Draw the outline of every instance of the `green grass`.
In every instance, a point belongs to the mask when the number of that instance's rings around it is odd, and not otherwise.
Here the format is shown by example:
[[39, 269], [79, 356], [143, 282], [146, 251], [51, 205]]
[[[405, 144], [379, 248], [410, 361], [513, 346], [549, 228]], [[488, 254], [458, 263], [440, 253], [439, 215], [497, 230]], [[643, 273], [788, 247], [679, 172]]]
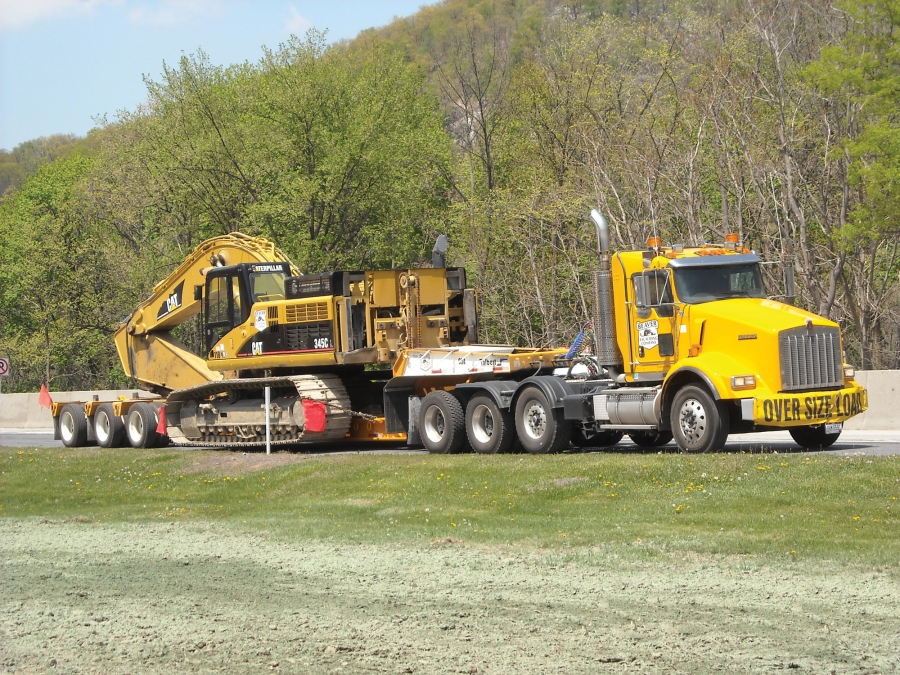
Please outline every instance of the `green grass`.
[[647, 559], [684, 552], [795, 558], [810, 557], [895, 566], [900, 562], [900, 457], [850, 458], [817, 454], [733, 454], [708, 456], [603, 454], [539, 456], [338, 455], [234, 475], [185, 472], [204, 453], [177, 451], [18, 449], [1, 448], [0, 457], [0, 517], [107, 522], [219, 522], [245, 531], [264, 531], [293, 542], [311, 539], [350, 543], [422, 542], [448, 538], [479, 544], [587, 551], [597, 547]]

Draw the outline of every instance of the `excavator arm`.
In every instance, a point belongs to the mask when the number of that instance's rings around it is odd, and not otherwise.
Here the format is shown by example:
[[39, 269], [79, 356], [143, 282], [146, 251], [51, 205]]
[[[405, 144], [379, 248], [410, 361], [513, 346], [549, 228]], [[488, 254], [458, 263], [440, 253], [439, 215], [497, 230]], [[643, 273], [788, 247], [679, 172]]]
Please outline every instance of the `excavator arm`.
[[[206, 358], [197, 355], [171, 334], [172, 329], [197, 316], [201, 312], [202, 300], [195, 288], [204, 284], [206, 274], [211, 268], [248, 263], [289, 262], [285, 254], [271, 242], [239, 233], [234, 233], [208, 239], [198, 246], [174, 272], [154, 287], [150, 296], [138, 306], [128, 319], [117, 327], [114, 338], [125, 373], [156, 393], [167, 394], [171, 391], [223, 379], [223, 373], [208, 369]], [[298, 271], [291, 265], [292, 275]]]

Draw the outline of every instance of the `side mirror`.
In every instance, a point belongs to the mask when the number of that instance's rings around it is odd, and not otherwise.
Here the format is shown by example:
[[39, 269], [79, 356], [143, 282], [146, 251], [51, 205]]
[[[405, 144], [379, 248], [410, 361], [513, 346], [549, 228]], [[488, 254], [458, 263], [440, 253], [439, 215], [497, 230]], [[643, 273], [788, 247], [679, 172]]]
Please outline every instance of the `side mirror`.
[[784, 274], [785, 296], [785, 300], [786, 304], [793, 304], [796, 296], [795, 285], [795, 279], [793, 263], [792, 261], [785, 261], [783, 270]]

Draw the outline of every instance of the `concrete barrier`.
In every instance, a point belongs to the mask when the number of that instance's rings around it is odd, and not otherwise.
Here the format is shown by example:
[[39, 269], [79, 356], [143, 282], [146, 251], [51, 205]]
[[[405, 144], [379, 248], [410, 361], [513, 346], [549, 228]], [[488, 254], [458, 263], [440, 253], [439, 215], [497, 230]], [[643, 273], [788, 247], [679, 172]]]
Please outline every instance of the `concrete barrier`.
[[900, 370], [874, 370], [872, 371], [857, 371], [856, 380], [866, 388], [868, 395], [868, 409], [863, 413], [852, 418], [844, 425], [847, 430], [900, 430], [900, 400], [898, 396], [900, 392]]
[[[900, 370], [882, 370], [878, 371], [857, 371], [856, 380], [868, 390], [868, 411], [851, 419], [844, 425], [847, 430], [900, 430]], [[52, 417], [49, 410], [38, 405], [38, 393], [28, 394], [0, 394], [0, 428], [47, 429], [53, 427]], [[120, 396], [130, 399], [137, 392], [141, 398], [153, 398], [153, 394], [145, 391], [131, 390], [64, 392], [50, 392], [54, 402], [87, 401], [97, 394], [101, 400], [117, 400]]]
[[[0, 428], [21, 429], [52, 429], [54, 425], [50, 410], [38, 404], [38, 393], [0, 394]], [[54, 402], [90, 401], [95, 394], [102, 401], [114, 401], [122, 397], [130, 399], [137, 393], [140, 398], [154, 398], [154, 394], [142, 390], [133, 389], [129, 390], [80, 391], [72, 392], [49, 392]]]

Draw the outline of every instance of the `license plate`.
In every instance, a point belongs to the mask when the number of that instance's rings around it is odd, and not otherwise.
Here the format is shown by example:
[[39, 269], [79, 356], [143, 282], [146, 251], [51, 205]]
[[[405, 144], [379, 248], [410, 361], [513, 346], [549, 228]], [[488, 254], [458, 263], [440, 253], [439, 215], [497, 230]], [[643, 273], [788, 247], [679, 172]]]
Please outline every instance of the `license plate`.
[[825, 433], [830, 435], [831, 434], [837, 434], [841, 433], [842, 429], [842, 423], [830, 423], [825, 425]]

